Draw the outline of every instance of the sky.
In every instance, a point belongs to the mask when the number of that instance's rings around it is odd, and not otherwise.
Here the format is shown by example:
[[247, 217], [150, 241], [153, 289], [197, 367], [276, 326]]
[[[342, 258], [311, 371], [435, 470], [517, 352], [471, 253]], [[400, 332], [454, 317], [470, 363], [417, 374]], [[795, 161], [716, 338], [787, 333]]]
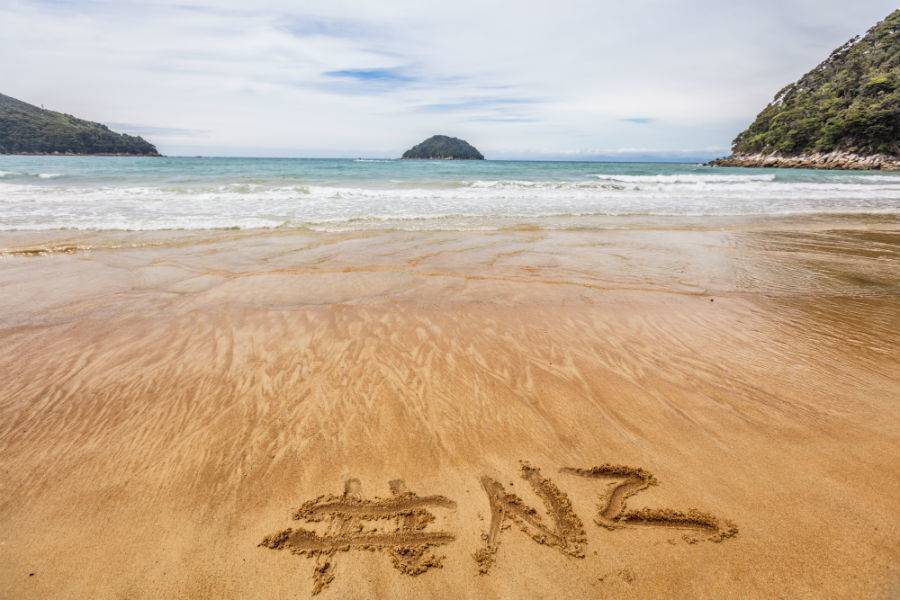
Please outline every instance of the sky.
[[151, 3], [125, 0], [0, 0], [0, 93], [106, 124], [117, 130], [143, 136], [168, 155], [351, 157], [394, 157], [431, 134], [440, 133], [466, 138], [489, 158], [558, 159], [701, 159], [726, 154], [732, 140], [781, 89], [826, 58], [832, 49], [869, 28], [896, 8], [896, 0], [758, 0], [751, 2], [684, 0], [575, 1], [412, 0], [349, 2], [341, 0], [159, 0]]

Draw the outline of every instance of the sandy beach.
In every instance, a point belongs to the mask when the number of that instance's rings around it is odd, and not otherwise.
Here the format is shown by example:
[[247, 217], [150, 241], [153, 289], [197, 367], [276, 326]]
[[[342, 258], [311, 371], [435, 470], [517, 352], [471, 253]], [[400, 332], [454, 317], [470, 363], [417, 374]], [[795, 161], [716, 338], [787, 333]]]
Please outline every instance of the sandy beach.
[[614, 227], [559, 231], [525, 227], [493, 232], [377, 231], [326, 233], [299, 229], [129, 232], [2, 232], [0, 245], [0, 598], [502, 598], [700, 597], [715, 598], [890, 598], [900, 594], [900, 222], [894, 216], [733, 219], [618, 219]]

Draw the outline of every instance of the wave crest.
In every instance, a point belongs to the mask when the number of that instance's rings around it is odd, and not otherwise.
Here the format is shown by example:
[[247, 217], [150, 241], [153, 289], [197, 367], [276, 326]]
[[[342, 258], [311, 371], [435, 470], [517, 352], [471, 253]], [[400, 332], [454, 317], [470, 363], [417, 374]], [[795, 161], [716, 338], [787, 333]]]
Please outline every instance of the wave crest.
[[859, 174], [785, 176], [768, 173], [736, 174], [602, 175], [576, 180], [392, 180], [299, 185], [287, 179], [267, 182], [263, 180], [163, 185], [148, 178], [131, 184], [109, 182], [77, 185], [79, 176], [47, 183], [38, 176], [4, 171], [0, 173], [0, 229], [160, 229], [253, 228], [291, 226], [361, 228], [398, 226], [427, 229], [447, 226], [492, 229], [513, 223], [562, 219], [575, 223], [584, 218], [646, 216], [742, 216], [804, 214], [900, 214], [900, 176]]
[[598, 174], [593, 176], [600, 180], [624, 183], [649, 183], [672, 184], [691, 184], [724, 183], [771, 182], [776, 181], [776, 174], [762, 174], [735, 175], [725, 174], [671, 174], [649, 175], [618, 175]]

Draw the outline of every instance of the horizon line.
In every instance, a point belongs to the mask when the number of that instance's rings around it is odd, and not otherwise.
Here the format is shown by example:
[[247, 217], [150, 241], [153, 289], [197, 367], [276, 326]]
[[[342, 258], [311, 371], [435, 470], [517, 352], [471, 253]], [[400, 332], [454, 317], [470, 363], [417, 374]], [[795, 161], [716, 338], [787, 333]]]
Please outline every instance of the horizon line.
[[251, 155], [171, 154], [148, 155], [82, 154], [64, 154], [48, 153], [44, 154], [2, 153], [0, 159], [4, 157], [79, 158], [89, 157], [114, 159], [121, 158], [142, 158], [155, 159], [162, 158], [185, 159], [246, 159], [269, 160], [345, 160], [352, 161], [365, 160], [399, 162], [456, 162], [473, 163], [496, 162], [559, 162], [582, 163], [612, 163], [667, 164], [688, 164], [719, 158], [720, 154], [706, 153], [690, 156], [668, 159], [662, 156], [655, 158], [646, 155], [639, 157], [617, 159], [611, 156], [599, 155], [597, 159], [582, 158], [572, 159], [559, 157], [529, 158], [496, 158], [472, 159], [406, 159], [399, 157], [353, 155], [341, 156], [317, 156], [299, 155], [293, 156]]

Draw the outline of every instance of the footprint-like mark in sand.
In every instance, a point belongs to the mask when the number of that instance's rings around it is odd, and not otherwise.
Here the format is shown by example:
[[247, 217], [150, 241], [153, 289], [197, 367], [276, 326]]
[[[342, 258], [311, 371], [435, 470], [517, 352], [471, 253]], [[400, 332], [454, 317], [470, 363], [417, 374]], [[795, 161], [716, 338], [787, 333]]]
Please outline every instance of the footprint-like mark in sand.
[[[671, 509], [649, 509], [627, 510], [626, 502], [629, 498], [658, 483], [655, 477], [644, 469], [620, 465], [605, 464], [587, 469], [566, 467], [559, 472], [588, 478], [618, 481], [617, 485], [613, 485], [601, 496], [595, 521], [600, 526], [610, 530], [633, 526], [651, 526], [693, 530], [704, 535], [710, 541], [719, 542], [737, 535], [738, 529], [734, 523], [694, 509], [679, 511]], [[691, 543], [697, 540], [693, 538], [685, 538]]]
[[508, 520], [518, 525], [521, 530], [536, 542], [552, 547], [569, 556], [583, 558], [586, 536], [582, 521], [575, 513], [568, 497], [552, 481], [541, 476], [539, 469], [523, 462], [521, 468], [521, 476], [543, 501], [550, 524], [545, 521], [534, 508], [527, 506], [517, 495], [507, 492], [500, 483], [489, 477], [481, 477], [481, 483], [488, 497], [491, 510], [491, 521], [488, 533], [483, 535], [485, 546], [477, 551], [474, 556], [481, 573], [486, 575], [495, 561], [502, 531], [509, 527]]
[[[456, 538], [453, 534], [441, 531], [424, 531], [436, 519], [429, 509], [434, 508], [454, 509], [457, 504], [446, 497], [438, 495], [420, 497], [407, 490], [402, 480], [388, 482], [393, 497], [366, 499], [362, 496], [361, 483], [357, 478], [346, 481], [344, 493], [340, 496], [326, 495], [304, 503], [294, 514], [293, 519], [315, 523], [327, 522], [326, 531], [321, 535], [312, 530], [289, 528], [264, 538], [259, 545], [274, 550], [288, 549], [294, 554], [314, 557], [316, 561], [313, 573], [313, 595], [318, 594], [334, 580], [335, 553], [353, 550], [380, 551], [389, 555], [395, 568], [408, 575], [418, 575], [432, 568], [441, 567], [444, 557], [431, 552], [432, 548], [452, 542]], [[393, 529], [387, 529], [376, 521], [393, 521]]]

